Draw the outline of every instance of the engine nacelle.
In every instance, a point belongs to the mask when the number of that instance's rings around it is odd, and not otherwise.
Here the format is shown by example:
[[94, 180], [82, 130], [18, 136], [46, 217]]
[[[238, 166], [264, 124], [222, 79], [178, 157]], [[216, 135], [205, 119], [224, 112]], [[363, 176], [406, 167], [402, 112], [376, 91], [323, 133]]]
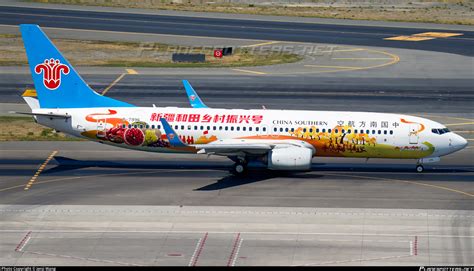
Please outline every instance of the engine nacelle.
[[291, 147], [277, 148], [271, 150], [268, 154], [268, 168], [272, 170], [307, 170], [311, 168], [311, 162], [313, 154], [313, 150], [305, 147], [289, 146]]

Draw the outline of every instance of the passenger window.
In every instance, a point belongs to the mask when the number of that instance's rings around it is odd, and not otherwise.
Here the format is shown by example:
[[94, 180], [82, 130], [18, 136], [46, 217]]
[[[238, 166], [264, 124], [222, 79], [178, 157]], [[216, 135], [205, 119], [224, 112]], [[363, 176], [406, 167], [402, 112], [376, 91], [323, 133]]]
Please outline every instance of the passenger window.
[[285, 132], [288, 132], [289, 130], [289, 128], [285, 128]]
[[325, 133], [326, 131], [325, 127], [324, 129], [323, 127], [322, 132]]
[[274, 131], [275, 132], [277, 132], [277, 128], [275, 126]]
[[192, 129], [192, 126], [190, 125], [188, 125], [187, 129], [190, 130]]
[[319, 128], [318, 129], [317, 127], [316, 132], [319, 133]]
[[161, 129], [161, 125], [157, 125], [157, 129]]
[[309, 132], [312, 133], [313, 129], [311, 128], [310, 127]]
[[194, 130], [198, 130], [198, 126], [194, 126]]
[[222, 126], [219, 126], [219, 130], [222, 130]]
[[204, 130], [204, 126], [200, 126], [200, 130]]
[[148, 128], [150, 127], [147, 123], [146, 128], [146, 129], [150, 129]]
[[175, 125], [175, 130], [179, 129], [178, 128], [178, 125]]
[[338, 133], [339, 132], [337, 128], [336, 130], [335, 128], [334, 133]]
[[331, 129], [328, 129], [328, 133], [331, 133]]
[[342, 129], [342, 133], [345, 133], [345, 129]]
[[387, 135], [387, 130], [384, 130], [384, 135]]
[[266, 127], [263, 127], [262, 129], [265, 133], [266, 131]]
[[378, 130], [378, 134], [380, 135], [381, 134], [381, 130]]
[[249, 127], [249, 131], [252, 131], [252, 127]]
[[259, 131], [259, 127], [256, 127], [256, 131], [258, 132]]
[[240, 131], [240, 127], [239, 126], [235, 128], [237, 129], [235, 130]]
[[372, 130], [372, 134], [376, 134], [376, 131], [374, 130]]
[[143, 129], [143, 125], [138, 126], [141, 128], [139, 129]]
[[294, 128], [291, 128], [291, 132], [294, 132]]
[[126, 128], [126, 125], [124, 124], [123, 123], [122, 128]]
[[228, 126], [226, 126], [225, 129], [225, 131], [228, 131]]
[[390, 135], [393, 135], [393, 130], [390, 130]]
[[230, 127], [232, 132], [233, 130], [234, 132], [234, 127], [233, 126]]

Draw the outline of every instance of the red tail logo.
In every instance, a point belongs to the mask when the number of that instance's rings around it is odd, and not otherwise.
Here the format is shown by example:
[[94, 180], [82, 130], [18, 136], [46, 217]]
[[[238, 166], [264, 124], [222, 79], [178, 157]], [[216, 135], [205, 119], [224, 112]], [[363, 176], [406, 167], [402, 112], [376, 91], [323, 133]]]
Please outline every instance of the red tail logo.
[[35, 70], [35, 74], [41, 74], [43, 71], [43, 83], [45, 87], [51, 90], [55, 90], [60, 86], [61, 82], [61, 73], [65, 75], [69, 73], [70, 69], [67, 65], [63, 64], [57, 59], [50, 58], [52, 59], [45, 59], [43, 63], [36, 65]]

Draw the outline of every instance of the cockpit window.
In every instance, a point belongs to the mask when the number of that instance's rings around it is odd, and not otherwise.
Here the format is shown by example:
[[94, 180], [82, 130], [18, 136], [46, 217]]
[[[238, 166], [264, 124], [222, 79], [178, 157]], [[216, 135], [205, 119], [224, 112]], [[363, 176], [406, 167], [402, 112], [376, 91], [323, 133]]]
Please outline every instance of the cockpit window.
[[433, 133], [441, 135], [447, 133], [448, 133], [451, 131], [447, 128], [434, 128], [432, 129], [432, 133]]

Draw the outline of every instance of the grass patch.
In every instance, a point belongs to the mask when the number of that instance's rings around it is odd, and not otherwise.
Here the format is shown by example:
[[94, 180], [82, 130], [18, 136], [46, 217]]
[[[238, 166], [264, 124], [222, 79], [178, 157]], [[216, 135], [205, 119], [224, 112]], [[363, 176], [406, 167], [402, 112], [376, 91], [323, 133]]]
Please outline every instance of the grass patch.
[[[299, 61], [303, 58], [299, 55], [286, 52], [279, 52], [271, 51], [270, 48], [263, 50], [250, 50], [247, 48], [235, 48], [232, 55], [221, 58], [216, 58], [213, 56], [214, 52], [212, 48], [193, 48], [156, 43], [116, 42], [108, 41], [75, 40], [67, 39], [53, 39], [53, 41], [73, 65], [125, 67], [163, 67], [167, 68], [190, 67], [227, 67], [258, 66], [291, 63]], [[0, 39], [0, 65], [26, 65], [27, 61], [21, 37], [17, 35], [2, 35]], [[172, 52], [201, 53], [206, 55], [206, 61], [202, 63], [172, 62]]]
[[474, 19], [471, 15], [474, 11], [474, 2], [469, 0], [417, 0], [406, 2], [384, 4], [382, 1], [329, 1], [319, 0], [291, 2], [287, 4], [278, 3], [264, 4], [245, 4], [229, 3], [223, 0], [204, 2], [200, 0], [188, 0], [181, 3], [174, 3], [170, 0], [154, 1], [121, 1], [99, 0], [29, 0], [33, 2], [101, 6], [171, 10], [203, 12], [215, 12], [266, 15], [311, 17], [362, 20], [372, 20], [418, 22], [452, 24], [474, 25]]
[[0, 116], [0, 127], [2, 127], [0, 134], [0, 142], [3, 141], [84, 141], [81, 139], [69, 136], [62, 133], [56, 133], [53, 129], [42, 126], [38, 124], [34, 121], [33, 117], [11, 116]]

